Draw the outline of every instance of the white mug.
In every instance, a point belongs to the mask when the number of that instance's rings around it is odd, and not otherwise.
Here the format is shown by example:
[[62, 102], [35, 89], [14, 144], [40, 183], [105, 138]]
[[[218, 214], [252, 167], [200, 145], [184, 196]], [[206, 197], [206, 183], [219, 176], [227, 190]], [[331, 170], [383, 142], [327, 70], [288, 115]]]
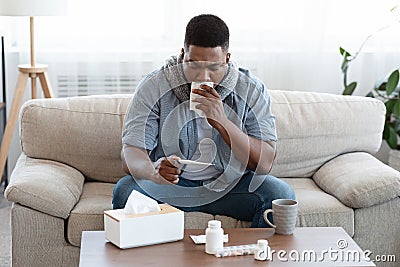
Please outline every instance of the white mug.
[[[293, 234], [295, 228], [298, 210], [298, 203], [296, 200], [286, 199], [277, 199], [272, 201], [272, 209], [269, 209], [264, 212], [264, 219], [266, 223], [275, 229], [275, 233], [285, 235], [289, 235]], [[268, 220], [267, 216], [271, 212], [273, 213], [273, 217], [274, 225]]]
[[198, 89], [202, 90], [204, 89], [200, 88], [200, 85], [204, 84], [213, 88], [214, 84], [213, 82], [193, 82], [191, 83], [190, 102], [190, 110], [194, 110], [200, 117], [205, 117], [205, 116], [204, 112], [200, 110], [195, 107], [198, 103], [196, 102], [192, 102], [193, 99], [202, 98], [203, 98], [203, 96], [193, 93], [192, 92], [193, 89]]

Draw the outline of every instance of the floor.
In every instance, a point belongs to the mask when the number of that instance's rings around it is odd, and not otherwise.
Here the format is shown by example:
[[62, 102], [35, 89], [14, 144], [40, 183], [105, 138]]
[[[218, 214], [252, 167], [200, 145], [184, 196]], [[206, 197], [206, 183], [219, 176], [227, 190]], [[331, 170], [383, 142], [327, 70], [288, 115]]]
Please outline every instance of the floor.
[[4, 197], [4, 184], [1, 184], [0, 187], [0, 267], [11, 267], [11, 233], [10, 218], [11, 202], [8, 202]]

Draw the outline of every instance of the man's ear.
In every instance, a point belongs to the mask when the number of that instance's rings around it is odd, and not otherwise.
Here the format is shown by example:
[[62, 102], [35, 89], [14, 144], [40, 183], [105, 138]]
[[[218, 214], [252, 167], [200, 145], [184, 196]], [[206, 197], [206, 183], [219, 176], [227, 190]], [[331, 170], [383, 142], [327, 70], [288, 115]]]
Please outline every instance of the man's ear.
[[183, 62], [184, 54], [184, 48], [182, 48], [180, 53], [179, 56], [178, 60], [181, 64]]
[[229, 53], [227, 53], [226, 56], [226, 63], [229, 63], [231, 54]]

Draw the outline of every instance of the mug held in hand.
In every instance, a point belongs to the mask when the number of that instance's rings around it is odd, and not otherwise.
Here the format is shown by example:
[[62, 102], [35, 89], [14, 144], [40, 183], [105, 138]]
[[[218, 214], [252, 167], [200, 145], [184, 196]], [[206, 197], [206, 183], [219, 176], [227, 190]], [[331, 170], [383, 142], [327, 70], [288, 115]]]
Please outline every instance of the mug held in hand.
[[195, 107], [199, 103], [191, 101], [198, 98], [204, 98], [203, 96], [196, 94], [191, 91], [194, 89], [198, 89], [203, 90], [203, 89], [199, 87], [204, 84], [210, 87], [212, 87], [214, 86], [213, 82], [193, 82], [191, 83], [190, 102], [190, 110], [194, 110], [199, 116], [204, 117], [206, 117], [205, 116], [204, 112], [200, 110]]

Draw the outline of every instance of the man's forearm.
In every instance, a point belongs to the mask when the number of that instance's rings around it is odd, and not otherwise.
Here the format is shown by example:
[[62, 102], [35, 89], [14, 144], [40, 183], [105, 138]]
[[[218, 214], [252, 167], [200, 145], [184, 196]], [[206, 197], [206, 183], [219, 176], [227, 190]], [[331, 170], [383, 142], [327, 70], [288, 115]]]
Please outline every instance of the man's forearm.
[[151, 180], [152, 181], [159, 184], [176, 184], [179, 182], [179, 178], [180, 170], [173, 163], [180, 158], [173, 155], [168, 157], [164, 157], [159, 159], [155, 162], [151, 161], [148, 155], [148, 151], [147, 150], [124, 144], [121, 154], [121, 159], [123, 164], [124, 170], [131, 174], [135, 178]]
[[125, 171], [129, 171], [130, 174], [135, 178], [151, 180], [155, 181], [157, 177], [156, 177], [155, 173], [156, 171], [152, 161], [150, 159], [146, 150], [137, 148], [132, 146], [124, 145], [121, 154], [121, 158]]
[[255, 138], [247, 135], [243, 132], [233, 123], [228, 119], [217, 128], [225, 142], [227, 143], [238, 160], [244, 164], [246, 164], [247, 168], [261, 174], [265, 174], [269, 173], [273, 163], [275, 156], [275, 145], [273, 142], [269, 143]]

